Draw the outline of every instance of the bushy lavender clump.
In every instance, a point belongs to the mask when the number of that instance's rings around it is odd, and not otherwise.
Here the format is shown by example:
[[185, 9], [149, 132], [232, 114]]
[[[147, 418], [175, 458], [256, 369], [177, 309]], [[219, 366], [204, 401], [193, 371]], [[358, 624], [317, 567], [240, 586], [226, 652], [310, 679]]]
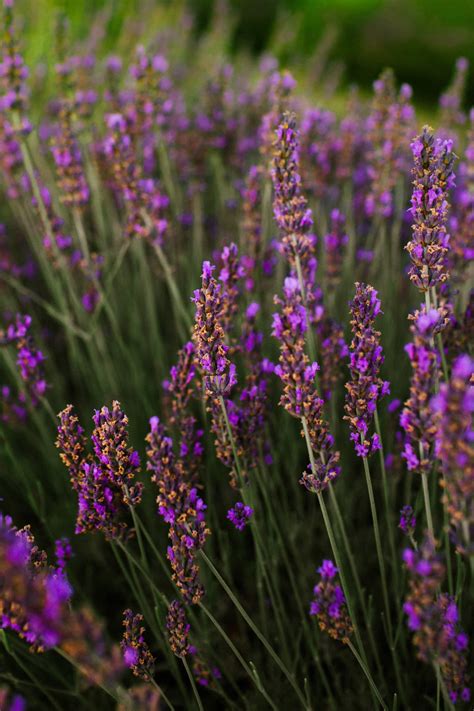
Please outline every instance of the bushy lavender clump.
[[323, 560], [322, 564], [317, 571], [320, 575], [321, 579], [314, 589], [314, 599], [311, 604], [310, 614], [317, 617], [320, 628], [333, 638], [344, 643], [348, 642], [353, 632], [353, 627], [347, 610], [345, 597], [342, 588], [335, 581], [338, 572], [337, 568], [331, 560]]
[[381, 313], [380, 304], [376, 291], [372, 286], [356, 282], [356, 294], [350, 304], [351, 316], [351, 325], [353, 337], [350, 348], [350, 367], [351, 379], [346, 385], [345, 420], [349, 421], [351, 432], [350, 436], [358, 456], [366, 457], [379, 449], [381, 445], [377, 432], [369, 436], [369, 431], [379, 399], [389, 392], [389, 383], [381, 379], [379, 373], [384, 360], [380, 338], [380, 332], [374, 328], [375, 318]]
[[446, 593], [438, 593], [445, 576], [445, 567], [437, 553], [434, 541], [427, 535], [419, 550], [405, 549], [403, 557], [409, 576], [409, 592], [403, 608], [408, 618], [408, 626], [414, 633], [413, 640], [420, 659], [425, 662], [433, 662], [438, 664], [451, 701], [470, 701], [470, 690], [468, 686], [468, 664], [467, 659], [468, 637], [459, 625], [459, 612], [454, 598]]

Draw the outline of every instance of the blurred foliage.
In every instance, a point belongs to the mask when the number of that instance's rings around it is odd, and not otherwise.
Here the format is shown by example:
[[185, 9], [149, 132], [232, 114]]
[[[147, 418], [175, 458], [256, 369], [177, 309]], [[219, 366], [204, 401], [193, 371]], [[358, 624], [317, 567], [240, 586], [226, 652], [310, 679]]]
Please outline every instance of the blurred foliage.
[[[357, 83], [366, 89], [385, 66], [392, 66], [400, 80], [411, 83], [418, 99], [432, 104], [449, 81], [456, 58], [465, 55], [474, 65], [474, 3], [463, 0], [313, 0], [231, 0], [227, 4], [218, 0], [186, 0], [191, 12], [195, 15], [197, 32], [207, 27], [213, 16], [231, 12], [234, 17], [232, 48], [247, 48], [255, 52], [274, 48], [285, 63], [303, 65], [319, 46], [330, 59], [338, 61], [339, 72], [346, 83]], [[103, 33], [106, 47], [116, 45], [118, 36], [132, 25], [161, 10], [169, 12], [172, 7], [182, 5], [179, 0], [50, 0], [17, 0], [24, 18], [27, 56], [30, 60], [47, 59], [54, 44], [55, 15], [61, 11], [69, 20], [72, 38], [80, 39], [87, 36], [93, 24], [96, 32]], [[468, 97], [474, 102], [474, 79], [470, 80]]]

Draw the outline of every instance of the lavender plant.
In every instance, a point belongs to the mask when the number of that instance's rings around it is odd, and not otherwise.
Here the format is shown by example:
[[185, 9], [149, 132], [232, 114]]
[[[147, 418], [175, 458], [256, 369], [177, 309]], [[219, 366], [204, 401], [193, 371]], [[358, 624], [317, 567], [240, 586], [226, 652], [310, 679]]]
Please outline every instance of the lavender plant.
[[473, 383], [473, 115], [463, 103], [468, 64], [460, 59], [433, 128], [419, 126], [410, 89], [387, 70], [375, 82], [372, 100], [351, 94], [345, 109], [299, 82], [270, 55], [252, 63], [222, 46], [230, 21], [224, 12], [199, 38], [184, 8], [160, 7], [130, 25], [110, 55], [98, 25], [80, 47], [68, 42], [67, 25], [60, 21], [51, 65], [26, 66], [21, 47], [21, 9], [4, 0], [0, 76], [0, 479], [0, 707], [7, 709], [322, 709], [471, 709], [474, 560]]

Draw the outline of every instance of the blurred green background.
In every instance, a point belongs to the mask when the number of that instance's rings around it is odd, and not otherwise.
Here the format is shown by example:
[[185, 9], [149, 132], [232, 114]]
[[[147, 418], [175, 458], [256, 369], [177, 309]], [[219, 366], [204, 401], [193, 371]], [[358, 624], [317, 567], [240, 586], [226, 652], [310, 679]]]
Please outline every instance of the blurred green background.
[[[255, 52], [273, 48], [277, 36], [278, 55], [291, 67], [305, 64], [318, 47], [332, 61], [337, 63], [337, 70], [345, 84], [357, 83], [364, 88], [369, 88], [373, 80], [385, 66], [391, 66], [400, 80], [412, 84], [418, 102], [433, 103], [449, 81], [456, 57], [465, 56], [474, 64], [474, 0], [229, 0], [225, 3], [218, 0], [187, 0], [187, 4], [196, 20], [196, 31], [204, 31], [214, 15], [228, 14], [229, 7], [233, 16], [232, 49], [245, 48]], [[28, 46], [26, 52], [30, 59], [41, 59], [51, 46], [51, 34], [56, 10], [62, 10], [69, 17], [72, 36], [76, 38], [86, 37], [96, 16], [102, 14], [105, 43], [111, 48], [129, 23], [143, 20], [159, 6], [181, 4], [179, 0], [17, 0], [18, 9], [25, 19], [25, 35]], [[468, 90], [468, 104], [474, 101], [474, 82], [471, 78]]]

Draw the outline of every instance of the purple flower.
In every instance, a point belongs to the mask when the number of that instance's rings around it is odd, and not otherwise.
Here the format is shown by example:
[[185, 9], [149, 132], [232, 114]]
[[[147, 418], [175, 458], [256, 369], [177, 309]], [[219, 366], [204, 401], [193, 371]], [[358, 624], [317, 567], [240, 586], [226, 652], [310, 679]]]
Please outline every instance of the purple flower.
[[445, 492], [444, 502], [446, 506], [459, 550], [469, 555], [473, 553], [471, 540], [474, 532], [474, 431], [472, 423], [472, 417], [474, 410], [474, 360], [464, 353], [454, 361], [449, 382], [441, 385], [439, 395], [433, 403], [439, 417], [436, 445], [436, 451], [443, 468]]
[[403, 609], [407, 616], [409, 629], [414, 632], [413, 641], [420, 659], [427, 663], [436, 663], [439, 667], [445, 685], [452, 701], [469, 698], [470, 692], [468, 686], [468, 665], [466, 653], [467, 636], [460, 627], [458, 610], [454, 598], [445, 593], [438, 593], [445, 576], [445, 567], [436, 551], [436, 546], [431, 537], [427, 536], [418, 550], [406, 549], [403, 555], [404, 562], [408, 572], [409, 590]]
[[313, 589], [314, 597], [310, 607], [310, 614], [316, 616], [318, 620], [320, 628], [333, 638], [344, 643], [348, 643], [353, 631], [353, 627], [347, 610], [345, 597], [342, 588], [334, 581], [336, 577], [338, 570], [331, 560], [323, 560], [322, 564], [317, 571], [321, 575], [321, 580]]
[[187, 620], [184, 604], [178, 600], [174, 600], [169, 604], [166, 620], [166, 625], [168, 632], [169, 643], [171, 649], [176, 656], [183, 658], [188, 654], [190, 646], [189, 641], [190, 625]]
[[237, 502], [234, 507], [228, 510], [227, 515], [227, 519], [231, 521], [237, 530], [242, 531], [248, 523], [250, 519], [253, 514], [253, 510], [250, 506], [246, 505], [241, 502]]
[[351, 433], [350, 437], [354, 444], [355, 450], [358, 456], [365, 457], [380, 449], [380, 442], [377, 434], [368, 435], [378, 400], [389, 392], [389, 383], [380, 379], [379, 372], [384, 360], [380, 339], [380, 332], [374, 328], [375, 318], [380, 312], [380, 301], [375, 290], [372, 286], [356, 282], [356, 294], [350, 304], [353, 339], [350, 348], [350, 381], [346, 384], [345, 419], [349, 422]]
[[146, 681], [150, 681], [153, 677], [155, 669], [155, 660], [150, 651], [144, 637], [145, 629], [142, 624], [143, 620], [143, 616], [139, 614], [134, 615], [130, 609], [126, 609], [123, 614], [123, 625], [125, 628], [122, 640], [120, 645], [122, 650], [124, 661], [127, 667], [131, 669], [134, 675]]
[[215, 268], [206, 260], [203, 264], [201, 288], [195, 291], [193, 300], [196, 306], [196, 312], [193, 338], [199, 363], [206, 376], [205, 382], [208, 395], [213, 396], [227, 392], [236, 382], [235, 370], [227, 357], [228, 347], [225, 343], [223, 320], [225, 309], [222, 293], [222, 288], [215, 279], [212, 274]]
[[438, 423], [438, 417], [431, 403], [439, 377], [439, 358], [433, 339], [443, 326], [444, 322], [442, 312], [432, 309], [427, 313], [424, 306], [409, 317], [413, 323], [410, 328], [414, 340], [405, 347], [412, 366], [412, 374], [410, 384], [410, 395], [400, 416], [400, 424], [405, 433], [405, 441], [402, 456], [406, 461], [408, 469], [422, 474], [430, 472]]
[[132, 483], [140, 470], [140, 461], [137, 452], [128, 446], [128, 418], [121, 409], [119, 401], [114, 401], [111, 410], [105, 406], [99, 411], [95, 411], [93, 418], [95, 426], [91, 436], [94, 453], [83, 456], [85, 445], [84, 431], [73, 412], [71, 404], [59, 415], [61, 422], [58, 431], [56, 446], [62, 450], [61, 459], [68, 468], [72, 485], [78, 496], [78, 511], [76, 523], [76, 533], [81, 533], [101, 530], [109, 540], [127, 533], [128, 527], [123, 518], [128, 515], [129, 507], [138, 505], [141, 500], [143, 486], [140, 482]]
[[283, 393], [279, 402], [292, 416], [306, 420], [311, 445], [316, 456], [314, 465], [304, 472], [300, 481], [309, 491], [319, 492], [327, 488], [330, 482], [339, 476], [340, 470], [338, 465], [339, 453], [333, 450], [334, 442], [323, 414], [324, 401], [319, 397], [314, 385], [314, 376], [319, 367], [315, 362], [311, 364], [305, 352], [305, 336], [307, 328], [307, 311], [303, 305], [298, 280], [288, 276], [285, 280], [282, 299], [275, 297], [275, 303], [280, 306], [280, 312], [273, 315], [273, 334], [280, 342], [280, 352], [279, 363], [274, 372], [283, 382]]
[[172, 439], [166, 435], [165, 429], [156, 416], [150, 419], [150, 431], [147, 437], [147, 455], [148, 459], [147, 470], [152, 472], [152, 480], [158, 487], [159, 493], [157, 498], [158, 512], [169, 525], [169, 538], [171, 544], [168, 548], [168, 556], [173, 572], [172, 578], [186, 602], [197, 604], [204, 594], [204, 589], [199, 580], [199, 566], [196, 560], [196, 554], [203, 546], [209, 531], [206, 526], [204, 514], [206, 507], [196, 490], [186, 478], [186, 470], [182, 461], [174, 456]]
[[406, 536], [412, 537], [414, 533], [416, 526], [416, 518], [414, 514], [413, 508], [409, 505], [405, 505], [400, 512], [399, 527]]
[[431, 129], [424, 127], [422, 134], [413, 141], [412, 148], [414, 159], [413, 174], [414, 178], [410, 212], [413, 218], [412, 239], [406, 246], [412, 261], [409, 271], [410, 279], [423, 292], [444, 282], [448, 277], [446, 254], [448, 250], [449, 237], [446, 230], [446, 223], [449, 206], [448, 191], [454, 184], [452, 142], [435, 138]]

